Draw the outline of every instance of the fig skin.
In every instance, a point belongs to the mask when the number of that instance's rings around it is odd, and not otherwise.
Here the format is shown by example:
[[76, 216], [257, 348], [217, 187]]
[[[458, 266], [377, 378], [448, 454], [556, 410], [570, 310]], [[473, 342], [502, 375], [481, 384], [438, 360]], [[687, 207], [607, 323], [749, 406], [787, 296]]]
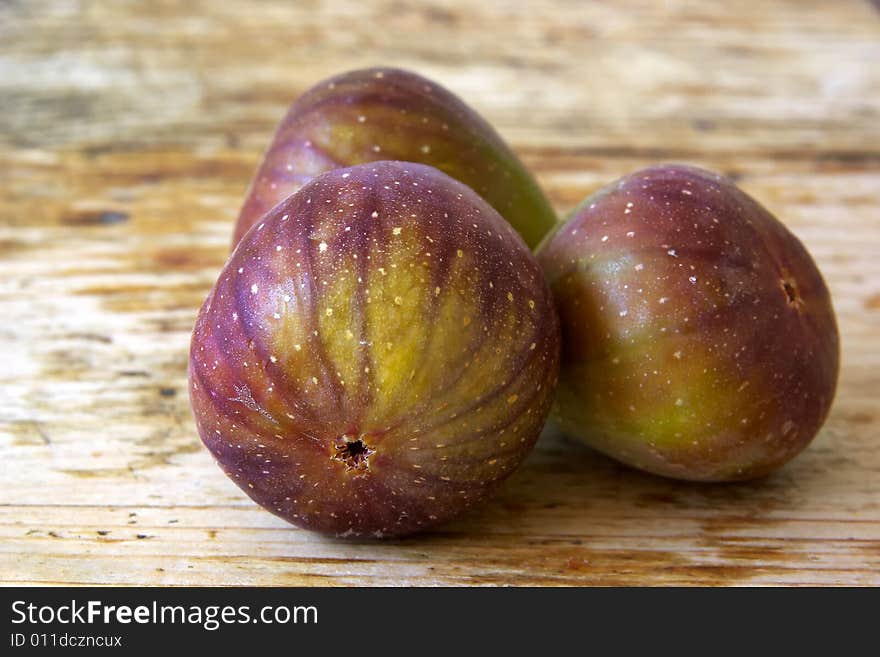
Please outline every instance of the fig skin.
[[379, 162], [324, 173], [268, 213], [243, 239], [232, 255], [200, 311], [192, 337], [189, 369], [191, 402], [200, 437], [227, 474], [257, 503], [300, 527], [342, 536], [400, 536], [440, 524], [490, 494], [528, 455], [548, 415], [558, 372], [559, 328], [550, 292], [536, 259], [515, 231], [474, 191], [433, 168], [415, 163]]
[[553, 417], [564, 432], [631, 466], [674, 478], [704, 481], [744, 480], [766, 474], [790, 460], [811, 441], [827, 417], [835, 392], [839, 362], [838, 332], [828, 289], [808, 252], [784, 225], [731, 181], [708, 171], [684, 165], [662, 165], [639, 170], [592, 195], [539, 249], [538, 258], [548, 278], [559, 313], [563, 339], [562, 366]]
[[295, 101], [280, 124], [249, 189], [236, 226], [233, 245], [270, 209], [319, 174], [329, 170], [380, 160], [412, 161], [433, 166], [471, 187], [508, 220], [532, 249], [555, 226], [556, 216], [547, 199], [532, 176], [498, 134], [481, 116], [445, 88], [417, 74], [394, 68], [374, 68], [349, 72], [316, 84]]

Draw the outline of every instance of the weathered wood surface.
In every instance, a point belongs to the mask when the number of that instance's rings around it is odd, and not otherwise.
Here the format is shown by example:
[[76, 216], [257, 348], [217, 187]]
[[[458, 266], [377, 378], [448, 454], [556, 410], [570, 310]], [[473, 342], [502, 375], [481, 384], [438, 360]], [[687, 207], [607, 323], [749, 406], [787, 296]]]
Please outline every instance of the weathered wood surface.
[[[779, 1], [731, 3], [637, 0], [610, 3], [406, 2], [7, 2], [0, 2], [0, 581], [7, 583], [242, 584], [880, 584], [880, 87], [880, 14], [871, 2]], [[253, 168], [288, 102], [318, 79], [346, 69], [384, 63], [411, 67], [449, 86], [484, 113], [532, 167], [562, 213], [602, 183], [655, 160], [684, 160], [727, 171], [788, 223], [814, 253], [833, 291], [842, 334], [843, 358], [838, 398], [827, 425], [805, 454], [766, 481], [730, 486], [689, 485], [641, 475], [549, 434], [496, 500], [437, 532], [395, 543], [345, 543], [307, 534], [257, 508], [222, 474], [199, 443], [189, 412], [185, 381], [186, 349], [195, 313], [224, 261], [234, 220]]]

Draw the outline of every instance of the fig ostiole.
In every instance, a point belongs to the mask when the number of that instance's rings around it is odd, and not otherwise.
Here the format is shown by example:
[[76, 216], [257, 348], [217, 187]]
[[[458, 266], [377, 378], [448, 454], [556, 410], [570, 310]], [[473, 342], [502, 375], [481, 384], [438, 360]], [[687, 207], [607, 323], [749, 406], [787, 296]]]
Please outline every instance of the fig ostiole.
[[198, 314], [190, 349], [190, 395], [199, 434], [224, 471], [256, 502], [298, 526], [341, 536], [400, 536], [441, 524], [493, 492], [532, 449], [549, 411], [558, 372], [559, 330], [550, 292], [535, 257], [510, 225], [473, 190], [432, 167], [406, 162], [376, 162], [324, 172], [264, 215], [240, 241]]
[[747, 479], [768, 473], [791, 459], [813, 439], [825, 420], [834, 397], [839, 363], [838, 332], [829, 292], [811, 256], [793, 234], [769, 212], [729, 180], [708, 171], [684, 165], [662, 165], [634, 172], [593, 195], [539, 247], [538, 256], [552, 288], [560, 318], [563, 341], [562, 366], [553, 417], [565, 432], [623, 462], [654, 473], [687, 480], [719, 481]]
[[329, 170], [379, 160], [411, 161], [433, 166], [471, 187], [501, 214], [521, 235], [531, 248], [556, 224], [555, 213], [534, 178], [494, 129], [476, 112], [445, 88], [417, 74], [394, 68], [375, 68], [349, 72], [318, 83], [295, 101], [281, 122], [250, 186], [235, 229], [234, 244], [269, 210], [316, 176]]

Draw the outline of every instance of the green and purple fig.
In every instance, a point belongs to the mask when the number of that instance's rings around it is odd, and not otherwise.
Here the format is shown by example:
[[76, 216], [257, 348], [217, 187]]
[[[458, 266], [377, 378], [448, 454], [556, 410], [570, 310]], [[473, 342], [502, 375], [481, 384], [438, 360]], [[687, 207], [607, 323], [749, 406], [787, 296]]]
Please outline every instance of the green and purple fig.
[[192, 338], [189, 369], [191, 401], [200, 437], [227, 474], [256, 502], [300, 527], [343, 536], [391, 536], [407, 534], [444, 522], [491, 493], [529, 453], [549, 412], [558, 372], [559, 330], [550, 292], [536, 259], [516, 232], [476, 192], [432, 167], [413, 163], [377, 162], [323, 173], [269, 212], [240, 242], [200, 310]]
[[445, 88], [414, 73], [392, 68], [376, 68], [349, 72], [319, 83], [295, 101], [280, 124], [250, 187], [235, 230], [234, 245], [271, 208], [316, 176], [329, 170], [380, 160], [412, 161], [433, 166], [471, 187], [502, 215], [520, 234], [531, 248], [556, 224], [555, 213], [535, 180], [494, 129], [477, 113]]
[[538, 256], [553, 291], [562, 329], [563, 357], [553, 417], [564, 431], [628, 465], [669, 477], [705, 481], [741, 480], [764, 475], [790, 460], [812, 440], [826, 419], [835, 393], [839, 358], [838, 332], [828, 289], [808, 252], [791, 232], [763, 207], [725, 178], [691, 166], [667, 165], [642, 169], [595, 193], [539, 247]]

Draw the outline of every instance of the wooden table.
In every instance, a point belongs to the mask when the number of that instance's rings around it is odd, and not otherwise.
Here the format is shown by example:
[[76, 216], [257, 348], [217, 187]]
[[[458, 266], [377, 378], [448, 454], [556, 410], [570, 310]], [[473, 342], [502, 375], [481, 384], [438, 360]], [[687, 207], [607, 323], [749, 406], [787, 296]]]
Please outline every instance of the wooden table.
[[[0, 4], [0, 574], [3, 583], [348, 585], [525, 584], [880, 584], [880, 20], [877, 2], [802, 0], [742, 3], [629, 0], [625, 2], [341, 2], [13, 2]], [[185, 377], [188, 341], [195, 315], [226, 256], [233, 222], [254, 167], [288, 103], [317, 80], [342, 70], [384, 63], [412, 68], [448, 86], [486, 115], [535, 171], [562, 214], [604, 182], [651, 162], [682, 159], [727, 172], [781, 217], [809, 246], [833, 290], [844, 354], [837, 400], [825, 429], [803, 455], [768, 479], [743, 485], [692, 485], [638, 474], [550, 433], [495, 500], [439, 531], [400, 542], [341, 542], [297, 530], [254, 505], [223, 475], [198, 440], [189, 410]]]

